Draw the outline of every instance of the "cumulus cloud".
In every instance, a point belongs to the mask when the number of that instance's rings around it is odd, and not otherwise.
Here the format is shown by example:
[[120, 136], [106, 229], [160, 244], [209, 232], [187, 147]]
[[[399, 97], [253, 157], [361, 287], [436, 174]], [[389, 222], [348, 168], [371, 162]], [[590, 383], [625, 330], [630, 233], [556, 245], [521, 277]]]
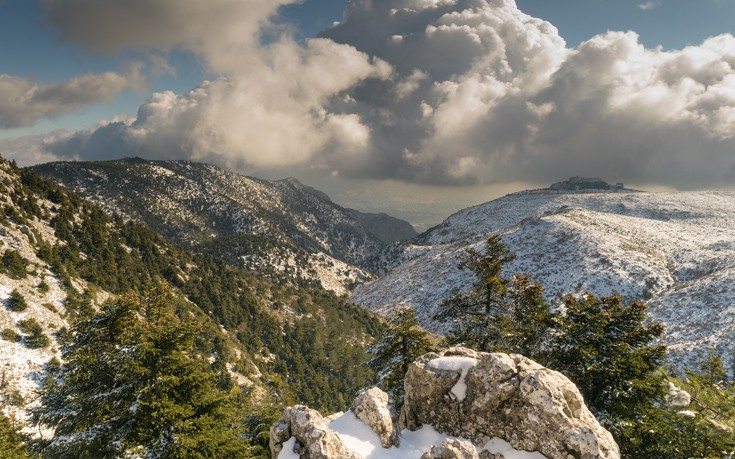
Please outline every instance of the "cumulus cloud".
[[[91, 0], [43, 0], [47, 9], [66, 37], [103, 52], [135, 47], [160, 50], [183, 47], [198, 53], [218, 77], [185, 94], [155, 93], [133, 120], [113, 122], [47, 143], [47, 152], [98, 158], [101, 152], [201, 159], [231, 166], [310, 167], [349, 177], [387, 178], [426, 184], [506, 183], [513, 181], [548, 183], [570, 175], [606, 176], [611, 180], [693, 187], [732, 184], [735, 166], [735, 37], [726, 34], [681, 50], [645, 49], [635, 33], [611, 32], [591, 38], [576, 48], [568, 48], [552, 24], [525, 14], [510, 0], [349, 0], [342, 21], [302, 47], [285, 35], [263, 47], [258, 37], [278, 5], [288, 2], [219, 0], [204, 8], [192, 0], [131, 1], [113, 0], [104, 3], [156, 18], [159, 8], [181, 6], [172, 17], [138, 24], [137, 37], [131, 37]], [[86, 5], [92, 10], [88, 26], [72, 13]], [[188, 23], [217, 24], [211, 37], [206, 27]]]
[[89, 74], [75, 77], [64, 83], [58, 84], [39, 84], [28, 78], [18, 77], [0, 73], [0, 128], [12, 128], [29, 126], [41, 118], [52, 118], [75, 110], [85, 105], [97, 103], [111, 103], [121, 91], [128, 89], [143, 90], [146, 85], [146, 78], [140, 73], [141, 65], [135, 64], [126, 73], [110, 72], [99, 74]]
[[[186, 49], [198, 55], [215, 77], [185, 94], [166, 92], [153, 94], [140, 108], [136, 118], [129, 122], [117, 121], [49, 143], [46, 148], [59, 156], [75, 155], [82, 158], [136, 154], [149, 157], [187, 158], [210, 161], [233, 167], [255, 166], [262, 167], [307, 164], [328, 169], [335, 156], [357, 162], [370, 144], [371, 129], [356, 112], [346, 110], [352, 103], [345, 93], [368, 79], [385, 79], [393, 72], [389, 65], [349, 46], [325, 39], [311, 39], [302, 47], [286, 33], [275, 33], [268, 44], [262, 44], [262, 33], [275, 30], [269, 21], [280, 6], [297, 0], [214, 0], [206, 2], [192, 0], [42, 0], [45, 10], [64, 38], [78, 42], [94, 51], [106, 53], [132, 48], [149, 51], [167, 52], [173, 49]], [[341, 110], [329, 106], [337, 98]]]

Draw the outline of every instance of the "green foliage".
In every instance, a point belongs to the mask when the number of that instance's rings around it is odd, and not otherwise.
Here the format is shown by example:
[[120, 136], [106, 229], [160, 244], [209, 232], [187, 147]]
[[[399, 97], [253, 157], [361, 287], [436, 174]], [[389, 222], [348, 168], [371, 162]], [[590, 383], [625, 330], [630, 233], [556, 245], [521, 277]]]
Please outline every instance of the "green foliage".
[[17, 289], [13, 289], [7, 302], [7, 305], [10, 310], [16, 312], [23, 312], [28, 308], [28, 304], [23, 296]]
[[367, 363], [378, 373], [379, 385], [391, 395], [398, 405], [402, 405], [403, 393], [403, 382], [409, 366], [416, 359], [433, 348], [428, 333], [418, 325], [413, 307], [403, 307], [392, 310], [388, 328], [378, 343], [371, 347], [370, 352], [372, 357]]
[[663, 362], [666, 352], [665, 345], [651, 345], [659, 339], [664, 329], [662, 325], [656, 323], [646, 324], [646, 307], [638, 301], [626, 306], [618, 295], [598, 298], [586, 293], [580, 298], [567, 296], [562, 313], [556, 315], [555, 337], [546, 363], [553, 368], [562, 372], [575, 382], [592, 410], [600, 416], [632, 418], [640, 407], [663, 395], [662, 375], [657, 370]]
[[[513, 258], [496, 235], [487, 239], [485, 253], [470, 250], [459, 266], [475, 273], [476, 280], [469, 292], [456, 294], [441, 304], [435, 319], [448, 321], [454, 326], [447, 339], [448, 344], [462, 344], [482, 350], [521, 353], [565, 374], [576, 384], [589, 407], [613, 434], [621, 447], [624, 458], [689, 457], [677, 455], [685, 449], [686, 436], [681, 431], [699, 435], [686, 419], [662, 408], [665, 393], [664, 374], [660, 369], [666, 353], [665, 346], [656, 344], [663, 332], [663, 325], [646, 323], [646, 307], [638, 301], [625, 306], [618, 295], [598, 298], [588, 293], [579, 298], [568, 296], [563, 307], [553, 313], [542, 297], [542, 289], [527, 276], [514, 276], [512, 280], [502, 277], [502, 266]], [[709, 373], [721, 378], [722, 372], [708, 364]]]
[[50, 287], [48, 283], [47, 283], [45, 279], [42, 279], [40, 283], [39, 283], [37, 287], [40, 293], [47, 293], [50, 289]]
[[20, 433], [18, 427], [6, 416], [0, 412], [0, 459], [30, 459], [31, 455], [28, 453], [27, 444], [27, 438]]
[[452, 327], [447, 340], [449, 344], [462, 343], [467, 346], [483, 351], [495, 350], [503, 335], [503, 322], [508, 310], [508, 293], [507, 289], [508, 279], [501, 277], [503, 264], [513, 261], [514, 257], [502, 243], [498, 235], [492, 235], [487, 239], [484, 254], [472, 249], [467, 250], [464, 258], [459, 265], [459, 269], [467, 269], [475, 273], [475, 282], [468, 293], [457, 292], [439, 305], [439, 311], [432, 319], [452, 324]]
[[18, 279], [26, 278], [27, 274], [26, 269], [29, 262], [14, 250], [10, 249], [6, 249], [2, 257], [2, 267], [4, 272], [8, 274], [11, 278]]
[[483, 351], [520, 353], [538, 359], [546, 345], [553, 322], [553, 317], [549, 306], [542, 297], [543, 291], [540, 285], [532, 282], [528, 276], [514, 276], [512, 280], [502, 277], [502, 266], [515, 258], [502, 243], [498, 235], [491, 235], [486, 242], [484, 254], [472, 249], [467, 251], [464, 258], [459, 265], [459, 269], [468, 269], [475, 274], [475, 282], [468, 293], [457, 292], [439, 305], [439, 312], [433, 318], [453, 325], [446, 340], [448, 345], [461, 344]]
[[105, 305], [99, 315], [76, 323], [71, 332], [72, 339], [63, 349], [64, 363], [58, 373], [58, 378], [46, 384], [42, 392], [41, 407], [35, 411], [35, 422], [55, 428], [57, 435], [69, 436], [68, 441], [54, 441], [44, 449], [44, 458], [88, 457], [110, 458], [134, 451], [151, 457], [172, 458], [200, 458], [245, 456], [247, 443], [238, 436], [238, 423], [234, 415], [232, 394], [217, 389], [217, 377], [206, 358], [197, 353], [194, 344], [202, 328], [201, 322], [191, 319], [183, 320], [177, 315], [173, 297], [168, 290], [154, 289], [144, 296], [129, 295]]
[[4, 328], [0, 333], [0, 338], [1, 338], [7, 341], [14, 342], [19, 342], [21, 339], [21, 335], [14, 330], [10, 328]]
[[18, 326], [24, 335], [23, 340], [26, 346], [32, 349], [42, 348], [47, 347], [50, 343], [50, 339], [45, 334], [41, 325], [33, 318], [28, 318], [18, 322]]

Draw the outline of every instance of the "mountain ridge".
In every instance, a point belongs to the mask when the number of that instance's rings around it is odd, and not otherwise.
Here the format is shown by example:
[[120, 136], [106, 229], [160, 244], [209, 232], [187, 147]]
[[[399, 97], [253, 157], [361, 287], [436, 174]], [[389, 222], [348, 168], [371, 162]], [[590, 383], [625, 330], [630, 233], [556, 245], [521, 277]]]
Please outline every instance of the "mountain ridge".
[[482, 250], [485, 237], [493, 232], [501, 234], [504, 242], [518, 257], [503, 270], [506, 276], [516, 273], [527, 273], [544, 287], [547, 299], [558, 305], [563, 295], [590, 292], [596, 295], [621, 294], [626, 301], [641, 299], [647, 302], [651, 318], [667, 325], [666, 339], [673, 361], [683, 361], [713, 345], [724, 349], [727, 340], [735, 338], [735, 309], [730, 306], [733, 295], [729, 286], [735, 279], [733, 256], [735, 247], [735, 192], [704, 192], [654, 193], [627, 190], [611, 192], [572, 192], [544, 189], [514, 193], [489, 202], [461, 210], [407, 244], [397, 244], [384, 254], [385, 273], [381, 278], [355, 288], [351, 300], [377, 312], [386, 313], [399, 304], [414, 306], [423, 325], [436, 332], [444, 331], [443, 325], [431, 320], [437, 305], [454, 291], [465, 291], [472, 282], [470, 273], [457, 268], [459, 259], [467, 248]]
[[[217, 250], [227, 255], [230, 262], [239, 259], [241, 263], [258, 269], [264, 266], [318, 280], [325, 286], [342, 294], [354, 284], [370, 278], [369, 259], [393, 236], [407, 239], [417, 234], [409, 224], [396, 218], [379, 214], [368, 214], [339, 206], [325, 194], [292, 178], [270, 181], [244, 176], [207, 164], [188, 161], [151, 161], [137, 158], [111, 161], [48, 163], [32, 167], [37, 173], [70, 189], [100, 205], [108, 212], [143, 221], [175, 242], [192, 247], [218, 240], [226, 244]], [[269, 239], [269, 246], [278, 245], [276, 251], [256, 247], [262, 239], [252, 239], [246, 244], [254, 250], [243, 252], [241, 243], [227, 245], [226, 238], [235, 236], [262, 236]]]

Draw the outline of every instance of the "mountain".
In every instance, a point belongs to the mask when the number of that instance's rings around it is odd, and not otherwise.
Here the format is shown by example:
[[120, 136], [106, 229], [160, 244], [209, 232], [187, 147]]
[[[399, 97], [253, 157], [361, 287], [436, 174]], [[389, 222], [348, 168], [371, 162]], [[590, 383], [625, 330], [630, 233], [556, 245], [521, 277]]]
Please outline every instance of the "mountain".
[[[238, 387], [252, 412], [260, 416], [280, 400], [312, 404], [326, 410], [344, 409], [348, 395], [372, 381], [373, 374], [364, 364], [366, 346], [384, 329], [379, 318], [314, 284], [273, 271], [255, 271], [226, 264], [210, 255], [194, 253], [172, 243], [140, 223], [108, 216], [100, 207], [0, 158], [0, 398], [4, 403], [1, 412], [23, 426], [28, 421], [26, 409], [38, 405], [37, 391], [49, 381], [61, 382], [52, 378], [63, 359], [60, 350], [76, 324], [92, 319], [106, 301], [134, 295], [146, 296], [153, 288], [163, 288], [173, 293], [177, 313], [182, 319], [197, 321], [199, 333], [194, 354], [187, 354], [187, 358], [203, 360]], [[54, 432], [42, 431], [43, 436], [48, 439]], [[27, 432], [39, 435], [35, 427]]]
[[544, 287], [546, 297], [557, 305], [566, 294], [579, 294], [588, 291], [596, 295], [621, 294], [625, 300], [645, 299], [652, 319], [666, 324], [665, 339], [674, 362], [686, 359], [712, 345], [724, 350], [735, 337], [735, 225], [735, 194], [730, 192], [696, 192], [662, 193], [637, 192], [620, 188], [613, 190], [591, 190], [575, 191], [546, 189], [514, 193], [487, 203], [459, 211], [407, 244], [394, 245], [384, 252], [383, 265], [387, 274], [355, 289], [350, 300], [383, 314], [397, 305], [413, 305], [422, 324], [432, 331], [443, 332], [445, 326], [431, 319], [438, 304], [455, 290], [466, 290], [472, 282], [471, 273], [457, 269], [459, 258], [468, 247], [481, 250], [487, 234], [499, 231], [503, 241], [518, 257], [505, 269], [505, 276], [526, 272]]
[[366, 268], [371, 257], [388, 243], [417, 235], [407, 222], [382, 214], [366, 214], [334, 204], [326, 194], [305, 185], [293, 178], [277, 181], [267, 181], [244, 176], [205, 164], [186, 161], [149, 161], [137, 158], [115, 161], [93, 162], [59, 162], [40, 165], [32, 168], [40, 175], [63, 186], [96, 203], [110, 213], [143, 222], [176, 243], [206, 251], [252, 268], [269, 267], [280, 271], [295, 272], [306, 278], [317, 279], [326, 287], [344, 294], [347, 287], [372, 277]]

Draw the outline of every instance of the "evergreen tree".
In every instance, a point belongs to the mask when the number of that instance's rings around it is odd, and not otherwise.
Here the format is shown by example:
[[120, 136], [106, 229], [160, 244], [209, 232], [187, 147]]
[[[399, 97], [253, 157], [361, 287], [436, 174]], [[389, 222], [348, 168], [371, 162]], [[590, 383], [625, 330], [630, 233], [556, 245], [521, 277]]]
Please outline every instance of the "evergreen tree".
[[460, 344], [483, 351], [496, 352], [519, 353], [532, 358], [540, 358], [549, 337], [549, 332], [553, 324], [550, 307], [543, 297], [543, 291], [540, 285], [531, 281], [528, 275], [515, 275], [512, 280], [502, 276], [503, 266], [515, 258], [502, 243], [499, 235], [492, 235], [486, 241], [484, 254], [472, 249], [468, 250], [459, 265], [459, 269], [468, 269], [475, 274], [475, 282], [468, 293], [457, 292], [439, 305], [438, 312], [432, 319], [452, 324], [446, 340], [449, 345]]
[[397, 405], [402, 404], [403, 394], [403, 382], [410, 364], [419, 357], [432, 349], [432, 345], [427, 332], [419, 326], [415, 317], [415, 310], [411, 307], [403, 307], [392, 310], [388, 328], [380, 341], [370, 349], [372, 357], [367, 364], [378, 372], [379, 385], [393, 397]]
[[232, 395], [217, 388], [217, 376], [204, 356], [197, 355], [194, 342], [202, 325], [193, 319], [182, 320], [176, 313], [172, 294], [164, 289], [155, 289], [143, 296], [131, 294], [106, 304], [99, 315], [73, 324], [71, 339], [63, 348], [64, 363], [55, 378], [49, 381], [43, 389], [40, 407], [35, 412], [35, 422], [56, 428], [57, 439], [44, 449], [44, 458], [111, 458], [133, 453], [143, 457], [184, 458], [245, 457], [246, 441], [239, 437], [232, 407]]
[[663, 396], [662, 373], [658, 371], [665, 357], [666, 349], [664, 345], [654, 344], [664, 332], [663, 325], [656, 323], [646, 324], [646, 308], [644, 304], [636, 301], [625, 307], [619, 295], [598, 298], [590, 294], [585, 294], [578, 298], [567, 295], [562, 313], [556, 315], [556, 335], [552, 343], [548, 361], [544, 363], [566, 375], [577, 385], [591, 409], [599, 416], [621, 416], [625, 418], [633, 418], [638, 408], [646, 405]]
[[5, 272], [11, 277], [17, 279], [26, 278], [27, 274], [26, 268], [29, 262], [14, 250], [7, 248], [2, 257], [2, 266]]
[[8, 300], [8, 308], [12, 311], [16, 312], [20, 312], [24, 311], [28, 308], [28, 304], [23, 296], [17, 289], [13, 289]]
[[0, 412], [0, 459], [30, 459], [26, 444], [26, 439], [13, 424], [9, 418]]
[[713, 346], [708, 348], [706, 354], [699, 359], [697, 372], [688, 371], [688, 376], [700, 379], [706, 385], [723, 387], [727, 380], [727, 374], [722, 353]]
[[504, 316], [508, 309], [507, 285], [510, 280], [501, 277], [503, 265], [513, 260], [515, 256], [501, 243], [499, 235], [491, 235], [486, 241], [484, 254], [472, 249], [466, 250], [465, 256], [459, 265], [459, 269], [467, 269], [475, 273], [475, 281], [471, 290], [466, 293], [457, 292], [439, 305], [439, 311], [432, 319], [450, 323], [452, 327], [447, 337], [448, 344], [461, 344], [483, 351], [492, 351], [503, 334]]
[[45, 334], [42, 327], [35, 318], [28, 318], [19, 322], [18, 325], [20, 329], [25, 335], [23, 339], [26, 346], [32, 349], [42, 348], [47, 347], [50, 343], [50, 339]]

